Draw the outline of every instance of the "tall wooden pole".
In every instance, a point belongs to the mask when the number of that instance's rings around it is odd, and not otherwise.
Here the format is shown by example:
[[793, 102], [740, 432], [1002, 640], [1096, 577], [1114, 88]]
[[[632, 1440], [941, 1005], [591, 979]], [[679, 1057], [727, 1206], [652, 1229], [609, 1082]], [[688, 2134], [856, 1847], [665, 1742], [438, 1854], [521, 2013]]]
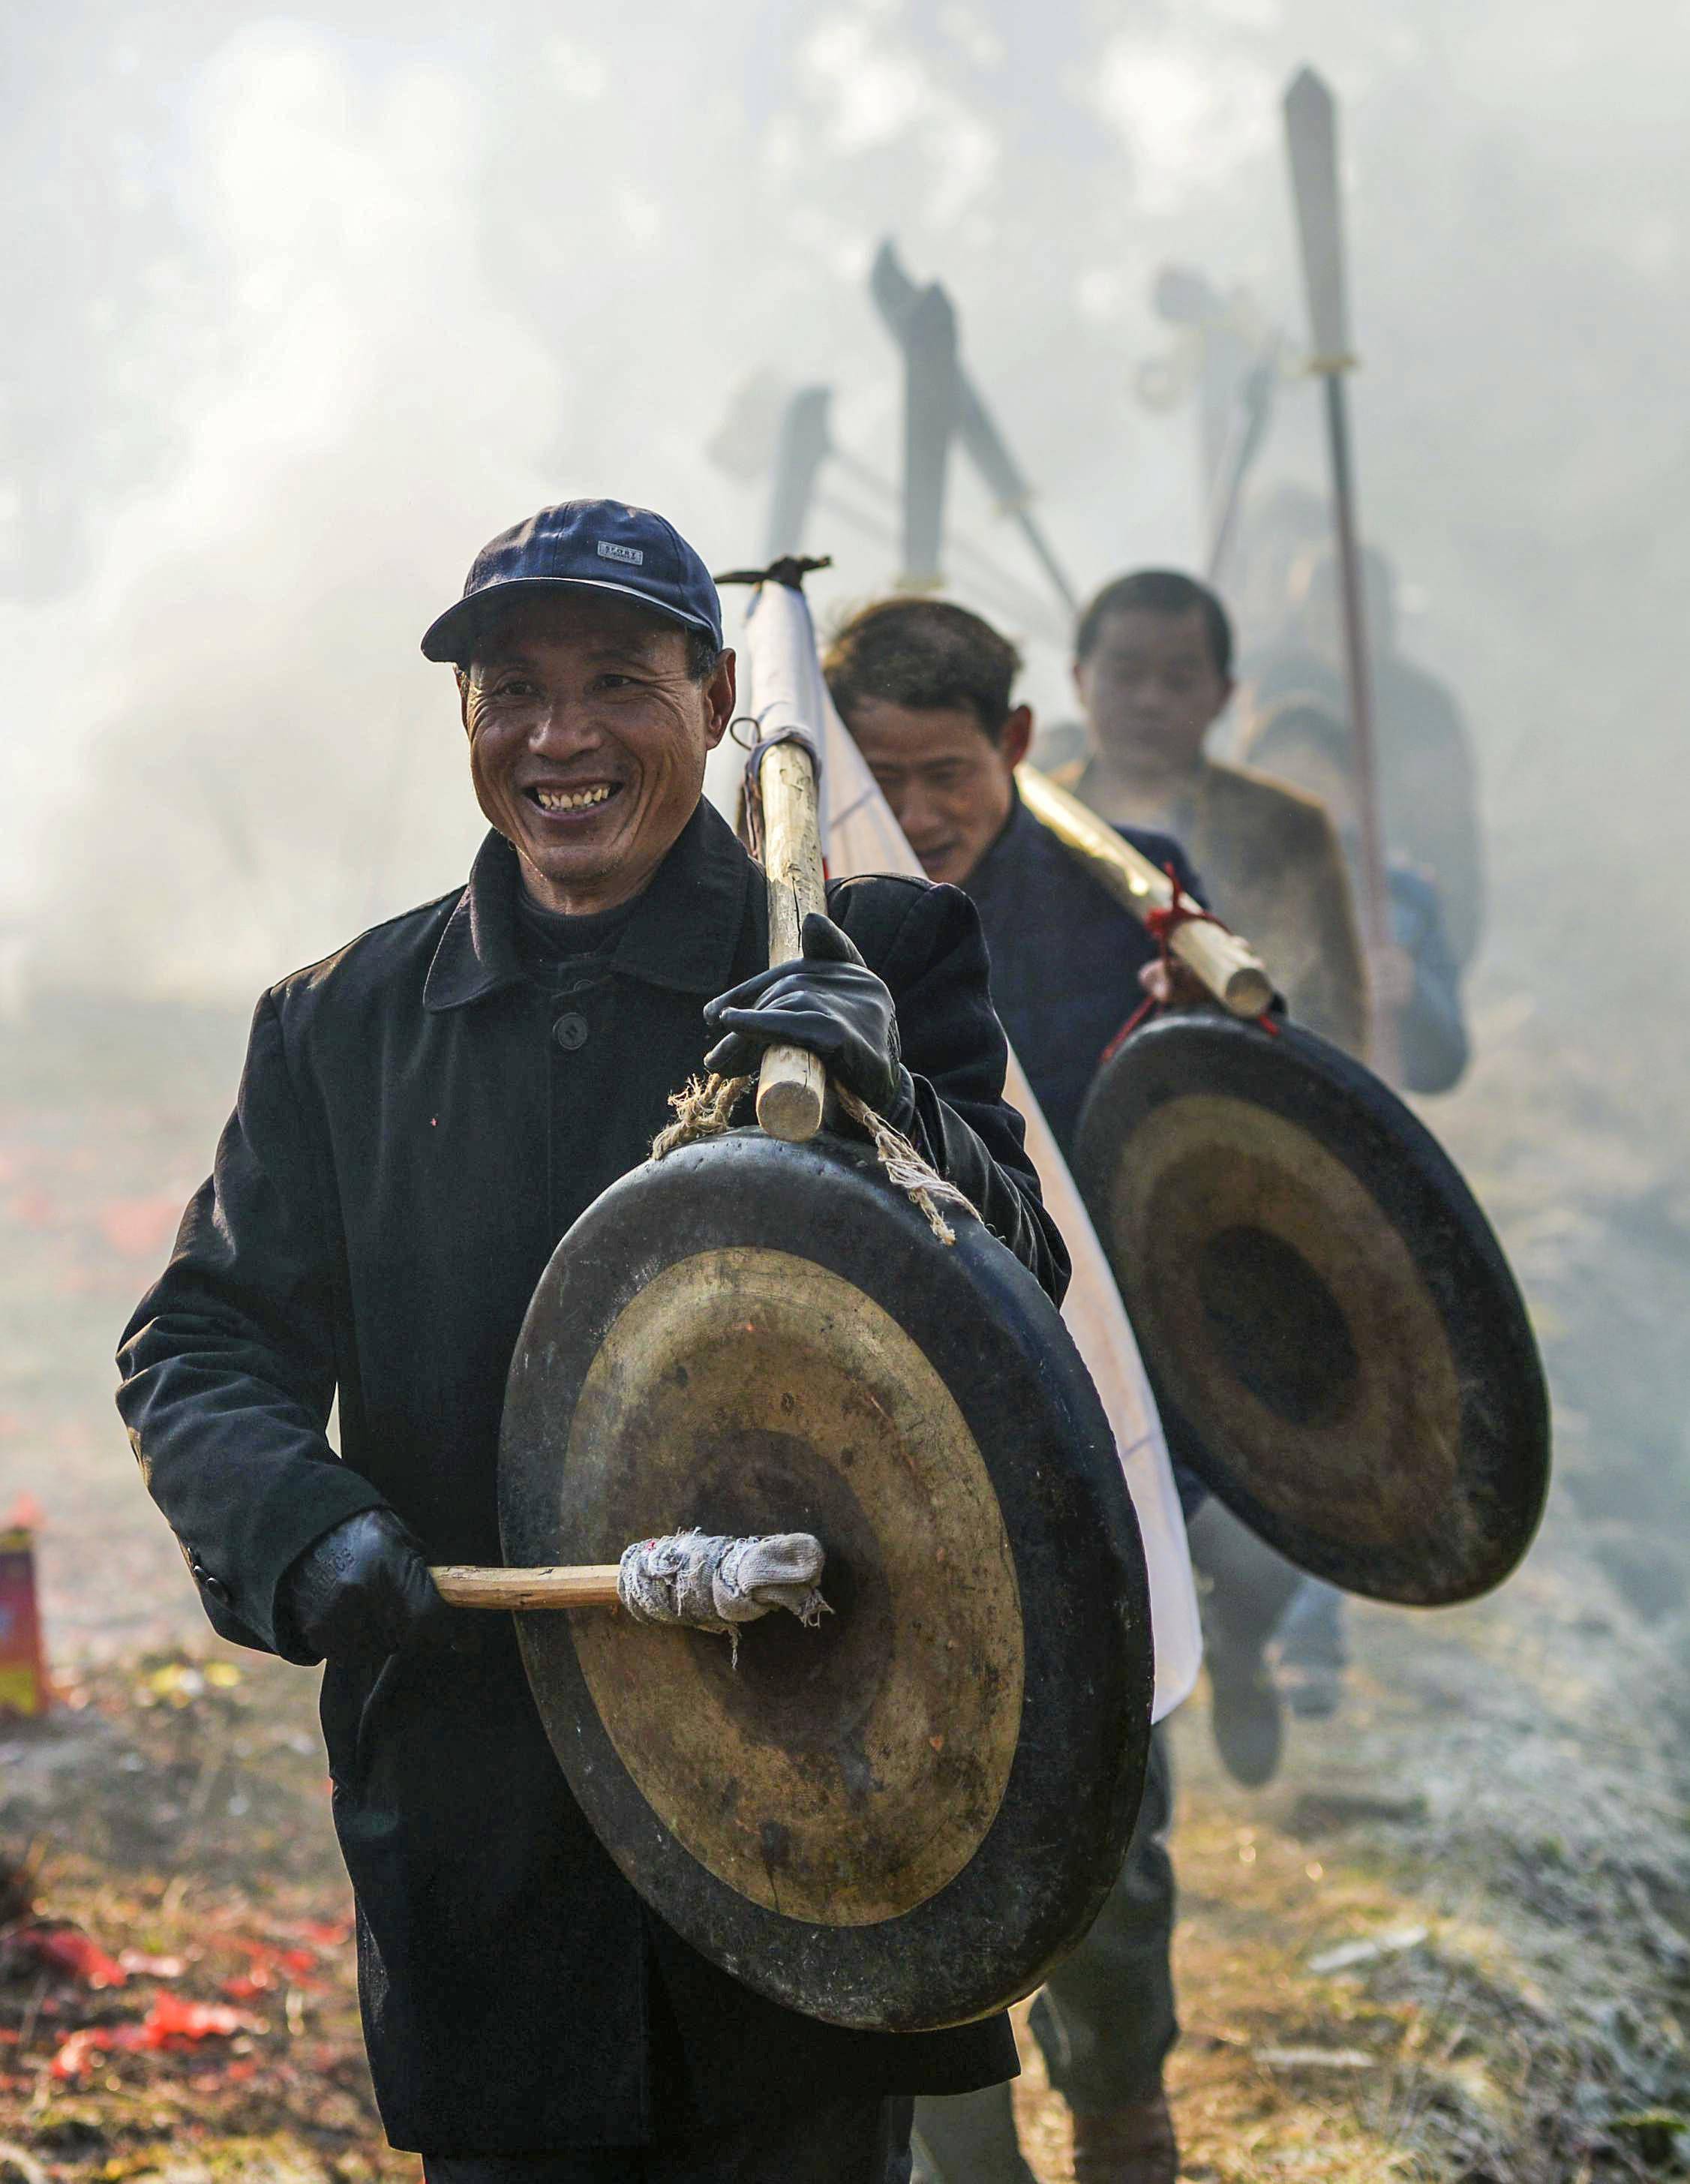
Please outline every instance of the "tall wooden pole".
[[[1344, 672], [1360, 826], [1363, 927], [1370, 953], [1376, 957], [1393, 943], [1379, 783], [1377, 743], [1346, 381], [1357, 362], [1350, 342], [1335, 103], [1331, 89], [1311, 68], [1295, 75], [1283, 99], [1286, 136], [1315, 353], [1309, 367], [1323, 379], [1340, 593]], [[1381, 1006], [1374, 981], [1370, 1061], [1376, 1072], [1394, 1083], [1401, 1078], [1395, 1016]]]

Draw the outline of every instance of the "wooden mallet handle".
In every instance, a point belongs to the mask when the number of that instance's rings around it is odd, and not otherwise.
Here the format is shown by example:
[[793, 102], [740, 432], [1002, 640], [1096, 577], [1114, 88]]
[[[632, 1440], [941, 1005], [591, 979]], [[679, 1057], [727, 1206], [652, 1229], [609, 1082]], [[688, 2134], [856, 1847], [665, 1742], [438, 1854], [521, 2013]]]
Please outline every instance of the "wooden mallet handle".
[[[759, 775], [764, 855], [770, 906], [770, 959], [771, 966], [800, 956], [802, 925], [806, 914], [826, 909], [815, 774], [809, 751], [798, 742], [775, 744], [762, 757]], [[765, 1050], [760, 1066], [756, 1105], [757, 1122], [768, 1135], [795, 1144], [809, 1140], [820, 1127], [826, 1093], [826, 1071], [819, 1058], [796, 1046], [773, 1046]]]
[[694, 1531], [653, 1537], [634, 1544], [616, 1564], [530, 1567], [432, 1565], [430, 1574], [443, 1600], [455, 1607], [507, 1611], [612, 1607], [621, 1600], [625, 1565], [629, 1565], [630, 1602], [636, 1618], [720, 1630], [724, 1620], [748, 1622], [776, 1607], [788, 1608], [809, 1623], [823, 1609], [819, 1588], [826, 1558], [820, 1540], [808, 1533], [776, 1533], [738, 1538]]
[[581, 1566], [517, 1568], [450, 1565], [432, 1567], [430, 1573], [444, 1601], [455, 1607], [503, 1610], [574, 1608], [616, 1606], [619, 1599], [619, 1564]]

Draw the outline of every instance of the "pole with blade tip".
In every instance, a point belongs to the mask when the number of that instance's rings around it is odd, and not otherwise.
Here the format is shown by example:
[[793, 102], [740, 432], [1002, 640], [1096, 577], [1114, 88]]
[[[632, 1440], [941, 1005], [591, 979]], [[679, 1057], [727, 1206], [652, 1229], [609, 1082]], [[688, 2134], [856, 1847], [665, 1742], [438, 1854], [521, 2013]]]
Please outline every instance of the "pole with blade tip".
[[[906, 384], [913, 393], [906, 410], [907, 460], [914, 461], [914, 435], [919, 429], [934, 434], [942, 421], [946, 448], [953, 433], [997, 502], [998, 512], [1012, 519], [1056, 593], [1065, 616], [1078, 612], [1079, 597], [1031, 510], [1032, 492], [959, 354], [956, 314], [945, 289], [937, 281], [920, 288], [903, 267], [891, 241], [883, 242], [870, 273], [870, 291], [883, 320], [906, 354]], [[927, 316], [942, 309], [948, 335], [948, 406], [942, 418], [935, 407], [924, 418], [912, 398], [918, 360], [935, 343]], [[936, 539], [933, 565], [937, 570], [937, 539], [940, 510], [936, 508], [929, 521]], [[936, 489], [942, 504], [945, 481], [942, 460], [939, 462]], [[918, 582], [920, 564], [906, 554], [906, 568]], [[918, 474], [912, 466], [905, 474], [914, 481]]]
[[[1330, 88], [1315, 70], [1305, 67], [1292, 80], [1284, 98], [1286, 137], [1314, 348], [1309, 368], [1323, 380], [1341, 600], [1345, 680], [1360, 819], [1364, 932], [1375, 961], [1393, 944], [1387, 865], [1381, 810], [1376, 733], [1345, 382], [1356, 360], [1351, 348], [1337, 153], [1336, 103]], [[1374, 980], [1370, 1065], [1390, 1082], [1401, 1078], [1395, 1018], [1381, 1005]]]
[[898, 582], [905, 588], [930, 591], [941, 586], [943, 519], [950, 453], [957, 419], [957, 339], [954, 311], [942, 289], [935, 284], [919, 292], [904, 327], [903, 347], [905, 367], [903, 568]]
[[1080, 603], [1073, 587], [1031, 511], [1032, 491], [966, 370], [959, 369], [958, 382], [959, 435], [964, 447], [996, 501], [998, 514], [1008, 515], [1015, 524], [1068, 613], [1077, 613]]

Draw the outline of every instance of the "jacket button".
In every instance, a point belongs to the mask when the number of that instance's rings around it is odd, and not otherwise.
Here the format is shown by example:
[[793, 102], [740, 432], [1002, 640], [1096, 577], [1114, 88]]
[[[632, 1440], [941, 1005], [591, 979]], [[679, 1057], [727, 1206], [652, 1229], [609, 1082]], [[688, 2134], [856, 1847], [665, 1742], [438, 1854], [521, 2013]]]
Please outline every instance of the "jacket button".
[[223, 1580], [214, 1576], [207, 1575], [201, 1578], [200, 1581], [206, 1595], [220, 1605], [227, 1606], [231, 1598], [230, 1588]]
[[575, 1051], [584, 1045], [588, 1036], [589, 1028], [586, 1017], [577, 1011], [571, 1011], [559, 1017], [553, 1026], [553, 1035], [559, 1046], [566, 1051]]

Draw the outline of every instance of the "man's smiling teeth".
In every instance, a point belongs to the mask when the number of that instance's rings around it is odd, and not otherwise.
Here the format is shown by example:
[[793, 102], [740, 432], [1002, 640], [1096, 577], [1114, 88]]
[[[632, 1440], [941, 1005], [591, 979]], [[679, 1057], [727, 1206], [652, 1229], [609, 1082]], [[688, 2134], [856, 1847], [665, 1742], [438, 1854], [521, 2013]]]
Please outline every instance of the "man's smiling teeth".
[[602, 783], [579, 792], [566, 792], [536, 787], [533, 793], [541, 809], [550, 811], [566, 811], [584, 808], [601, 803], [612, 794], [612, 784]]

